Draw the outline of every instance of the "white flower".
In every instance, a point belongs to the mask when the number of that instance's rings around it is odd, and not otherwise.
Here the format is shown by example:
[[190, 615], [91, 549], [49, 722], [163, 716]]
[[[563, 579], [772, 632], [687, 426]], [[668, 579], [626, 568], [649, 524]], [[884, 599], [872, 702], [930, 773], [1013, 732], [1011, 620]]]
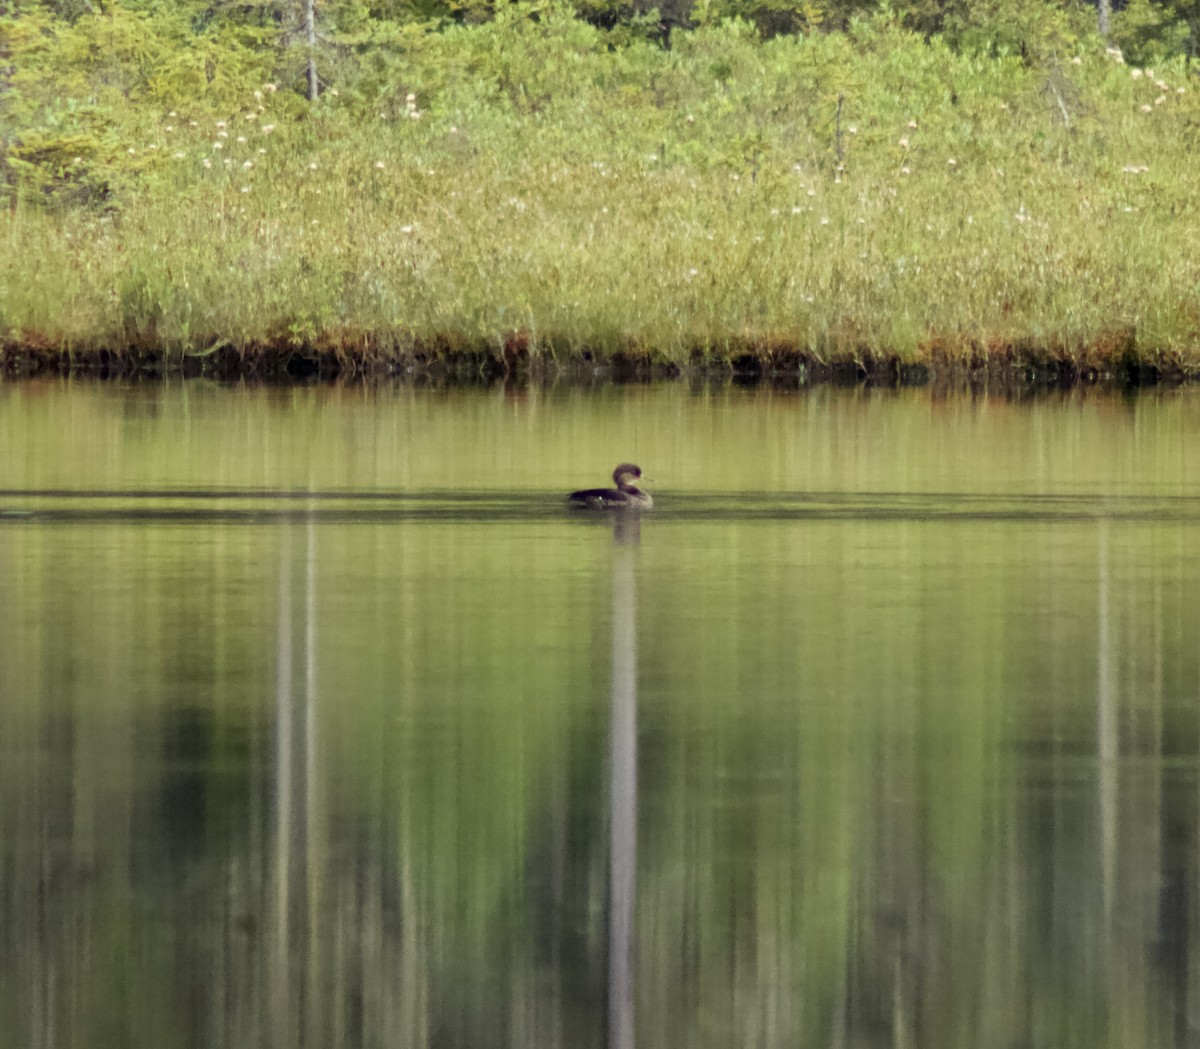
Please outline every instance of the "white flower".
[[202, 166], [207, 169], [210, 169], [212, 165], [212, 161], [208, 158], [204, 158], [202, 162]]
[[847, 128], [849, 135], [857, 135], [858, 131], [857, 127], [852, 125]]
[[268, 135], [272, 133], [275, 129], [275, 124], [267, 124], [262, 126], [261, 130], [264, 135]]
[[910, 144], [908, 137], [903, 137], [899, 139], [898, 146], [903, 149], [908, 149]]
[[907, 125], [909, 129], [914, 130], [918, 128], [918, 122], [914, 119], [910, 119]]
[[245, 136], [237, 136], [236, 142], [240, 144], [244, 144], [248, 141]]
[[948, 166], [952, 167], [957, 166], [957, 160], [952, 157], [947, 160]]
[[1142, 70], [1137, 68], [1130, 68], [1130, 74], [1131, 78], [1135, 80], [1142, 78], [1144, 74]]
[[1140, 111], [1144, 113], [1148, 113], [1152, 112], [1153, 107], [1148, 104], [1144, 104], [1140, 107]]
[[219, 129], [224, 129], [226, 126], [226, 122], [222, 120], [223, 121], [217, 121], [215, 126]]
[[385, 167], [385, 163], [381, 160], [377, 160], [374, 165], [376, 169], [383, 170]]
[[242, 165], [243, 169], [250, 170], [253, 166], [253, 162], [247, 158]]
[[911, 174], [911, 169], [907, 165], [900, 168], [900, 174], [906, 176]]
[[219, 140], [215, 140], [212, 147], [215, 150], [220, 150], [224, 148], [224, 143]]
[[411, 225], [407, 225], [400, 227], [400, 232], [407, 234], [411, 234], [414, 230], [414, 227]]

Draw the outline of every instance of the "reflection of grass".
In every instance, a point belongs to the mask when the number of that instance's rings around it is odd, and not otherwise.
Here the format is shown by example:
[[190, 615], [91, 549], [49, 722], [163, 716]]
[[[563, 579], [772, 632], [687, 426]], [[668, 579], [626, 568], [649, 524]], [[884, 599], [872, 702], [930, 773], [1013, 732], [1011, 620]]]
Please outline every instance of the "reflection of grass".
[[[677, 362], [755, 354], [768, 360], [958, 362], [982, 358], [1109, 369], [1138, 362], [1191, 370], [1200, 340], [1200, 266], [1195, 253], [1199, 178], [1191, 151], [1200, 110], [1179, 66], [1140, 76], [1100, 54], [1032, 70], [1015, 60], [964, 58], [868, 23], [855, 36], [757, 42], [730, 28], [683, 35], [670, 54], [639, 45], [609, 53], [595, 30], [552, 22], [545, 26], [465, 29], [413, 48], [403, 88], [357, 84], [296, 120], [292, 99], [263, 88], [230, 113], [170, 111], [129, 162], [145, 162], [113, 214], [18, 207], [0, 219], [6, 246], [0, 276], [9, 346], [93, 351], [101, 348], [196, 356], [200, 363], [296, 349], [325, 351], [334, 362], [378, 362], [413, 350], [428, 357], [470, 350], [503, 358], [634, 352]], [[444, 73], [455, 56], [479, 71], [465, 88]]]
[[[1027, 1041], [1031, 1015], [1056, 1045], [1148, 1045], [1175, 987], [1146, 946], [1161, 927], [1160, 886], [1194, 871], [1188, 842], [1163, 842], [1161, 828], [1191, 827], [1196, 623], [1193, 520], [1139, 525], [1081, 518], [1039, 523], [979, 520], [693, 521], [649, 517], [638, 563], [639, 734], [638, 1012], [647, 1045], [733, 1046], [761, 1027], [763, 1046], [823, 1044], [842, 1021], [862, 1045], [919, 1015], [926, 1045], [973, 1045], [986, 1016], [996, 1045]], [[15, 908], [9, 934], [25, 957], [53, 936], [46, 977], [80, 985], [73, 1030], [108, 1032], [134, 987], [192, 978], [200, 950], [244, 976], [248, 993], [212, 1002], [268, 1029], [269, 988], [287, 974], [251, 948], [230, 951], [230, 925], [253, 920], [263, 943], [278, 942], [272, 813], [281, 622], [290, 609], [297, 703], [310, 592], [316, 697], [308, 890], [315, 1016], [379, 1035], [341, 1041], [433, 1045], [449, 1016], [472, 1044], [534, 1044], [536, 1037], [496, 1036], [498, 1018], [596, 1031], [604, 977], [612, 542], [563, 511], [556, 522], [180, 525], [11, 528], [0, 625], [10, 642], [0, 734], [14, 755], [0, 781], [13, 900], [35, 898], [48, 863], [68, 839], [105, 874], [61, 887], [47, 925], [35, 908]], [[294, 389], [41, 383], [0, 386], [4, 489], [331, 491], [396, 494], [561, 491], [628, 442], [657, 475], [665, 509], [676, 492], [708, 492], [733, 507], [742, 493], [870, 493], [891, 504], [903, 494], [1194, 492], [1200, 465], [1182, 436], [1193, 419], [1191, 395], [944, 399], [918, 391], [729, 392], [691, 397], [680, 385], [592, 394], [400, 391], [354, 385]], [[1094, 701], [1102, 636], [1109, 638], [1122, 750], [1112, 846], [1121, 850], [1115, 880], [1104, 881]], [[181, 771], [204, 776], [203, 853], [174, 867], [151, 801], [177, 786]], [[150, 1015], [146, 1045], [194, 1020], [190, 997], [159, 994]], [[183, 762], [196, 711], [208, 712], [210, 758]], [[19, 1032], [29, 1023], [24, 994], [0, 995], [0, 1016]], [[1102, 632], [1098, 564], [1110, 557], [1108, 625]], [[55, 837], [40, 831], [70, 804], [73, 817]], [[69, 635], [72, 666], [46, 654]], [[359, 995], [362, 1020], [341, 1008]]]

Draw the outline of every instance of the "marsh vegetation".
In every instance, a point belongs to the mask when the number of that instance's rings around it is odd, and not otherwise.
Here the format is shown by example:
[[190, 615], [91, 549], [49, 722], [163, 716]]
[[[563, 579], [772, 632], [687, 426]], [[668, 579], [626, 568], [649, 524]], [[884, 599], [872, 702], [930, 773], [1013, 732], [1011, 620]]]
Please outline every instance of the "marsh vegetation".
[[46, 13], [6, 18], [7, 83], [0, 102], [5, 162], [0, 217], [0, 320], [7, 366], [282, 370], [299, 360], [328, 372], [391, 371], [423, 362], [465, 359], [498, 371], [645, 361], [666, 370], [739, 364], [803, 374], [840, 365], [869, 371], [1005, 365], [1083, 376], [1193, 375], [1200, 363], [1200, 84], [1183, 48], [1143, 48], [1139, 64], [1098, 38], [1080, 14], [1054, 9], [1025, 36], [918, 33], [896, 11], [848, 17], [842, 30], [765, 36], [751, 21], [693, 11], [690, 28], [662, 37], [634, 19], [601, 29], [559, 5], [500, 5], [480, 24], [375, 21], [330, 53], [319, 98], [309, 102], [294, 52], [248, 43], [246, 26], [218, 37], [131, 3], [69, 20]]

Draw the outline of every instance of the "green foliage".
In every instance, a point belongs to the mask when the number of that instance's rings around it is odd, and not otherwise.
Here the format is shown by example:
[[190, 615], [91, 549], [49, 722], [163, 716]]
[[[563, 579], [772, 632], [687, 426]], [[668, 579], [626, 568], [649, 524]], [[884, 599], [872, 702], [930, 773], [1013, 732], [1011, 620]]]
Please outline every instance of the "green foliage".
[[176, 107], [205, 113], [246, 100], [272, 74], [271, 58], [260, 50], [269, 35], [256, 26], [239, 30], [225, 24], [212, 24], [202, 33], [193, 33], [185, 10], [141, 11], [110, 2], [102, 9], [71, 20], [55, 17], [48, 8], [37, 8], [0, 20], [0, 46], [9, 61], [8, 89], [0, 98], [0, 131], [6, 144], [0, 190], [64, 202], [111, 202], [115, 191], [138, 184], [161, 168], [157, 138], [167, 112]]
[[1072, 0], [983, 0], [983, 2], [955, 4], [947, 10], [939, 27], [951, 44], [969, 52], [1001, 56], [1015, 54], [1028, 61], [1060, 60], [1074, 55], [1084, 41], [1095, 32], [1095, 12]]
[[1162, 62], [1172, 56], [1184, 54], [1194, 58], [1197, 53], [1197, 37], [1200, 32], [1200, 3], [1194, 2], [1181, 3], [1150, 0], [1133, 0], [1113, 17], [1112, 43], [1121, 48], [1129, 62], [1139, 65]]
[[[195, 66], [198, 49], [172, 48], [192, 15], [161, 23], [150, 9], [119, 13], [108, 57], [96, 54], [97, 16], [58, 21], [45, 12], [5, 23], [18, 60], [3, 102], [8, 262], [0, 260], [0, 290], [8, 333], [35, 330], [51, 345], [158, 344], [198, 351], [220, 341], [243, 347], [262, 344], [497, 347], [518, 331], [534, 350], [650, 348], [675, 360], [747, 346], [799, 346], [819, 355], [926, 352], [931, 344], [962, 355], [1019, 340], [1081, 356], [1108, 350], [1181, 353], [1200, 344], [1195, 152], [1200, 136], [1199, 98], [1178, 58], [1137, 77], [1083, 36], [1076, 52], [952, 44], [948, 32], [925, 39], [896, 12], [853, 19], [847, 32], [763, 37], [748, 19], [717, 20], [674, 35], [670, 50], [582, 22], [561, 4], [511, 4], [482, 26], [360, 20], [325, 68], [331, 84], [314, 106], [270, 79], [294, 57], [283, 37], [261, 55], [238, 26], [210, 20], [204, 37], [222, 58], [212, 80]], [[67, 91], [54, 94], [49, 70], [62, 61]], [[35, 276], [18, 260], [47, 260]]]

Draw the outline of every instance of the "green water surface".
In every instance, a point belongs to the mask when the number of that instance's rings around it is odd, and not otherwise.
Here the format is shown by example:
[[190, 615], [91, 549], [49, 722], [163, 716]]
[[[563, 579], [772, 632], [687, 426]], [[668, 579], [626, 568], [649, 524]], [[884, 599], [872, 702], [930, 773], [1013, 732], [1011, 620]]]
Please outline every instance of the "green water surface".
[[[0, 384], [0, 1045], [34, 1049], [581, 1047], [1194, 1047], [1200, 1034], [1200, 757], [1200, 391], [1040, 396], [1026, 401], [917, 391], [692, 391], [682, 385], [555, 391], [269, 388], [40, 382]], [[624, 527], [562, 506], [569, 489], [600, 484], [622, 459], [651, 475], [656, 509]]]

